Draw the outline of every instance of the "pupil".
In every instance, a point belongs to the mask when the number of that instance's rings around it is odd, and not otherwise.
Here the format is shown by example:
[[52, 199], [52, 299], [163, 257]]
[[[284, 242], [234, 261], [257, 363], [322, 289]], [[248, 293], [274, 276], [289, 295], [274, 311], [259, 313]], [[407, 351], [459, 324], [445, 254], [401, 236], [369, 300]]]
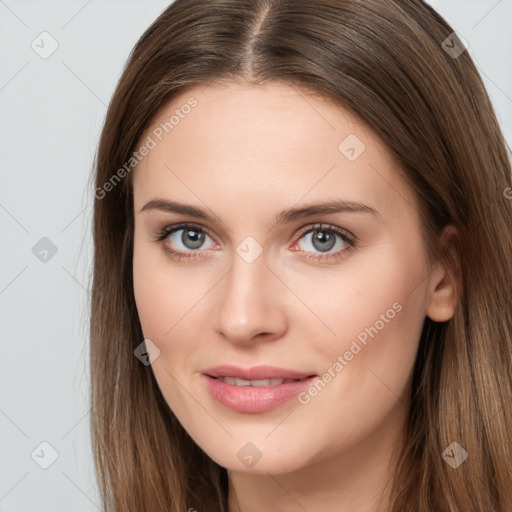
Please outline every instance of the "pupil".
[[[324, 252], [330, 250], [334, 246], [335, 242], [335, 237], [330, 233], [323, 231], [315, 231], [313, 234], [313, 238], [312, 242], [316, 249]], [[318, 247], [315, 242], [319, 242], [321, 244], [328, 244], [323, 246]]]
[[[191, 249], [195, 249], [200, 247], [204, 240], [204, 234], [198, 230], [183, 230], [182, 241], [185, 246]], [[186, 238], [189, 237], [189, 239]]]

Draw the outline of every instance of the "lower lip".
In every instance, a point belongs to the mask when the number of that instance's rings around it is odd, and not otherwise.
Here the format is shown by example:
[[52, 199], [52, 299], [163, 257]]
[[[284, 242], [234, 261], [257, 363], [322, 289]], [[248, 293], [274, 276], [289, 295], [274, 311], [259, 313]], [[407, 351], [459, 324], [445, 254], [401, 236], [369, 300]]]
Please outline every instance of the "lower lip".
[[316, 377], [311, 377], [296, 381], [273, 386], [263, 386], [259, 387], [251, 386], [239, 386], [231, 385], [207, 375], [202, 375], [203, 378], [210, 393], [218, 402], [226, 407], [238, 412], [251, 413], [258, 413], [270, 410], [284, 403], [293, 398], [310, 386]]

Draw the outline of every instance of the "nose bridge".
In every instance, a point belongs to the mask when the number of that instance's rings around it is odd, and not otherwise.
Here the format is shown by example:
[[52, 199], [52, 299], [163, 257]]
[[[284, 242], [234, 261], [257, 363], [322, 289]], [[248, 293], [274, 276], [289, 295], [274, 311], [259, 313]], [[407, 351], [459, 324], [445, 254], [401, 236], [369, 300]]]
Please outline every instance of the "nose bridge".
[[216, 303], [216, 311], [214, 323], [214, 329], [233, 342], [241, 343], [250, 340], [259, 334], [265, 333], [269, 336], [274, 337], [282, 332], [286, 325], [284, 312], [279, 302], [279, 291], [272, 288], [276, 286], [276, 279], [267, 267], [266, 253], [256, 247], [253, 241], [245, 240], [238, 246], [233, 254], [232, 267], [220, 289], [220, 294]]

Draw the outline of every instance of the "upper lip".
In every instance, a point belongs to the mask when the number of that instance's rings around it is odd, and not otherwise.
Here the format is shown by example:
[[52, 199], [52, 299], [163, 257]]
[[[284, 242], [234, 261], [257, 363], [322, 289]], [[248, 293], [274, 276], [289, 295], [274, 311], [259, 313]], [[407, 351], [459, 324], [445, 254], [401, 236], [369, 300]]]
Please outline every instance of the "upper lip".
[[311, 373], [306, 373], [297, 371], [290, 369], [281, 368], [273, 366], [257, 366], [249, 368], [244, 368], [231, 365], [220, 365], [203, 370], [203, 374], [213, 377], [232, 377], [247, 380], [280, 379], [302, 379], [313, 376]]

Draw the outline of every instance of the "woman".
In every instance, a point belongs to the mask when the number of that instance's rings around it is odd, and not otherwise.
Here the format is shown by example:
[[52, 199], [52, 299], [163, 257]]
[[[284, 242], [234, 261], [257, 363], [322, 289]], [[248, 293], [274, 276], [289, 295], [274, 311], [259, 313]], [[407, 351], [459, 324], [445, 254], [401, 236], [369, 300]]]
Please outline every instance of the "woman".
[[467, 51], [444, 19], [420, 0], [317, 1], [175, 0], [141, 37], [131, 54], [109, 108], [97, 155], [94, 224], [95, 253], [91, 327], [92, 439], [103, 505], [108, 511], [207, 511], [312, 510], [467, 512], [512, 510], [512, 279], [512, 236], [511, 169], [504, 140], [484, 86]]

